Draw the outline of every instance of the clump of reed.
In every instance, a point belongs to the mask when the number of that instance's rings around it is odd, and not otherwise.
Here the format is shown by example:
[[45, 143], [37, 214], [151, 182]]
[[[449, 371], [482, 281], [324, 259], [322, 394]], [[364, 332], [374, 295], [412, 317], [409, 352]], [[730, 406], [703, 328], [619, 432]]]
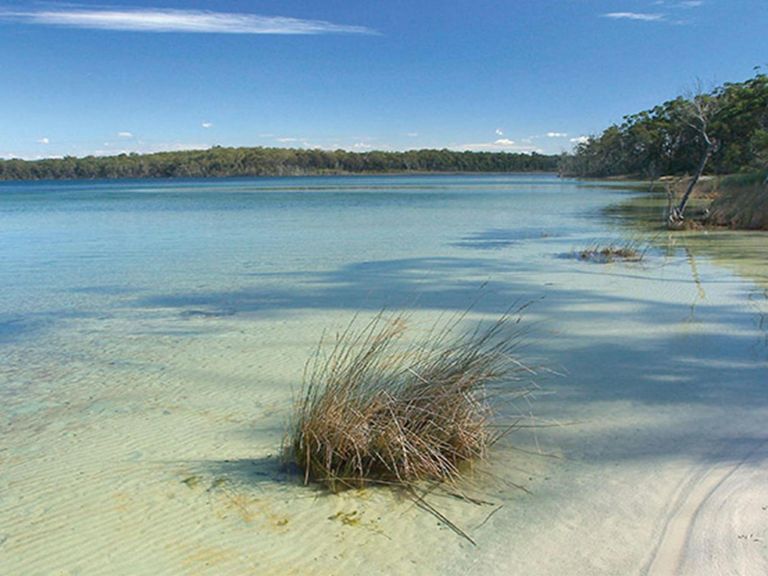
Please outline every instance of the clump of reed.
[[[709, 225], [724, 226], [735, 229], [768, 230], [768, 176], [761, 174], [756, 175], [745, 175], [739, 179], [734, 176], [724, 179], [719, 197], [712, 202], [704, 222]], [[757, 179], [762, 176], [763, 182]]]
[[412, 487], [423, 481], [452, 482], [458, 480], [469, 465], [486, 457], [490, 446], [507, 430], [494, 427], [491, 400], [499, 393], [521, 396], [527, 391], [520, 381], [531, 371], [515, 358], [514, 352], [520, 338], [519, 319], [506, 314], [490, 325], [480, 326], [471, 333], [459, 333], [459, 325], [466, 315], [460, 315], [432, 328], [421, 340], [406, 342], [407, 317], [400, 315], [388, 317], [381, 313], [359, 330], [353, 323], [333, 341], [330, 353], [323, 354], [323, 342], [305, 370], [304, 382], [296, 404], [285, 448], [288, 456], [302, 470], [305, 483], [319, 482], [333, 491], [378, 484]]
[[648, 249], [648, 246], [642, 246], [638, 240], [627, 240], [622, 242], [612, 242], [608, 244], [603, 244], [595, 243], [577, 252], [578, 259], [588, 261], [603, 263], [608, 263], [617, 261], [632, 262], [639, 262], [643, 260]]

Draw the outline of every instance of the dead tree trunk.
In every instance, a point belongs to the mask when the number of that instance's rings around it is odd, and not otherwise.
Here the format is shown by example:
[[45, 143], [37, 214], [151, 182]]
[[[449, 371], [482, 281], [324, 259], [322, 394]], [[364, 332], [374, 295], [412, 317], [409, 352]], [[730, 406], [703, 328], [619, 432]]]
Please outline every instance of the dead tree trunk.
[[716, 141], [712, 140], [705, 135], [707, 145], [697, 170], [689, 182], [686, 190], [678, 206], [671, 209], [668, 216], [670, 224], [675, 225], [683, 222], [685, 209], [695, 186], [703, 173], [708, 161], [716, 149]]
[[668, 225], [675, 227], [680, 226], [684, 221], [684, 213], [690, 197], [710, 158], [717, 148], [718, 143], [716, 139], [710, 136], [710, 122], [717, 112], [718, 104], [716, 99], [703, 93], [700, 84], [696, 92], [688, 101], [687, 124], [698, 133], [705, 143], [705, 148], [698, 167], [690, 181], [684, 194], [679, 204], [668, 212]]

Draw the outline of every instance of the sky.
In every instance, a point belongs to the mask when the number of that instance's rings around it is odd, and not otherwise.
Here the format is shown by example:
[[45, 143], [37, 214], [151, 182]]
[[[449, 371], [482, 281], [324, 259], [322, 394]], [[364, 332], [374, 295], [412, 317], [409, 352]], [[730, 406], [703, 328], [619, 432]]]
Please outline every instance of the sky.
[[768, 72], [768, 0], [194, 0], [42, 2], [0, 0], [0, 159], [98, 155], [230, 146], [265, 146], [343, 149], [355, 151], [431, 148], [554, 153], [570, 150], [576, 142], [631, 114], [678, 96], [700, 82], [706, 87], [748, 79], [757, 65]]

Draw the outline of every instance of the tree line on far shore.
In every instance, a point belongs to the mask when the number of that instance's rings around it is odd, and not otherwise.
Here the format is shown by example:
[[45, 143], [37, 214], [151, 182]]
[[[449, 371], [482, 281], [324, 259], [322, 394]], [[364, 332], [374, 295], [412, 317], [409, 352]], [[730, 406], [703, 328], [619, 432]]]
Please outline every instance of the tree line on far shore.
[[653, 180], [663, 175], [696, 174], [702, 166], [710, 173], [723, 174], [764, 170], [768, 164], [768, 76], [757, 68], [754, 77], [743, 82], [727, 83], [708, 91], [697, 88], [686, 96], [681, 96], [647, 110], [624, 117], [622, 123], [612, 125], [597, 136], [593, 136], [577, 146], [572, 154], [563, 154], [560, 164], [560, 174], [582, 177], [607, 177], [621, 175], [632, 176]]
[[180, 178], [254, 176], [286, 176], [332, 174], [426, 172], [556, 172], [558, 168], [558, 157], [553, 155], [515, 153], [438, 150], [425, 149], [400, 152], [371, 151], [359, 153], [337, 150], [248, 147], [235, 148], [215, 146], [209, 149], [145, 154], [123, 154], [112, 156], [69, 157], [35, 160], [8, 159], [0, 161], [0, 180], [90, 179], [137, 178]]

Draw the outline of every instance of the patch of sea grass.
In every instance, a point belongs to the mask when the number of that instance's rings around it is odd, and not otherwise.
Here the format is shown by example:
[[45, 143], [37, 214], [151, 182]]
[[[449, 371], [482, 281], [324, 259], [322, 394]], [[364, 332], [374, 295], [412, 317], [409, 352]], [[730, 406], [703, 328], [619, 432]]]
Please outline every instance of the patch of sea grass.
[[330, 353], [324, 353], [324, 342], [305, 369], [304, 382], [296, 404], [285, 448], [287, 456], [301, 469], [305, 483], [320, 483], [332, 491], [375, 484], [395, 485], [412, 491], [416, 485], [426, 482], [451, 483], [460, 479], [466, 467], [487, 457], [489, 448], [503, 433], [493, 423], [492, 400], [498, 393], [520, 397], [528, 392], [521, 381], [532, 372], [516, 358], [515, 350], [520, 340], [519, 318], [506, 314], [493, 323], [480, 326], [470, 333], [459, 332], [459, 325], [466, 315], [462, 314], [435, 326], [421, 339], [414, 341], [406, 338], [407, 318], [403, 315], [388, 316], [382, 312], [361, 328], [355, 320], [330, 343]]
[[581, 260], [602, 263], [608, 263], [617, 261], [630, 262], [641, 262], [645, 257], [648, 247], [643, 245], [637, 240], [631, 239], [620, 242], [613, 242], [606, 244], [594, 243], [587, 247], [578, 251], [575, 255]]

